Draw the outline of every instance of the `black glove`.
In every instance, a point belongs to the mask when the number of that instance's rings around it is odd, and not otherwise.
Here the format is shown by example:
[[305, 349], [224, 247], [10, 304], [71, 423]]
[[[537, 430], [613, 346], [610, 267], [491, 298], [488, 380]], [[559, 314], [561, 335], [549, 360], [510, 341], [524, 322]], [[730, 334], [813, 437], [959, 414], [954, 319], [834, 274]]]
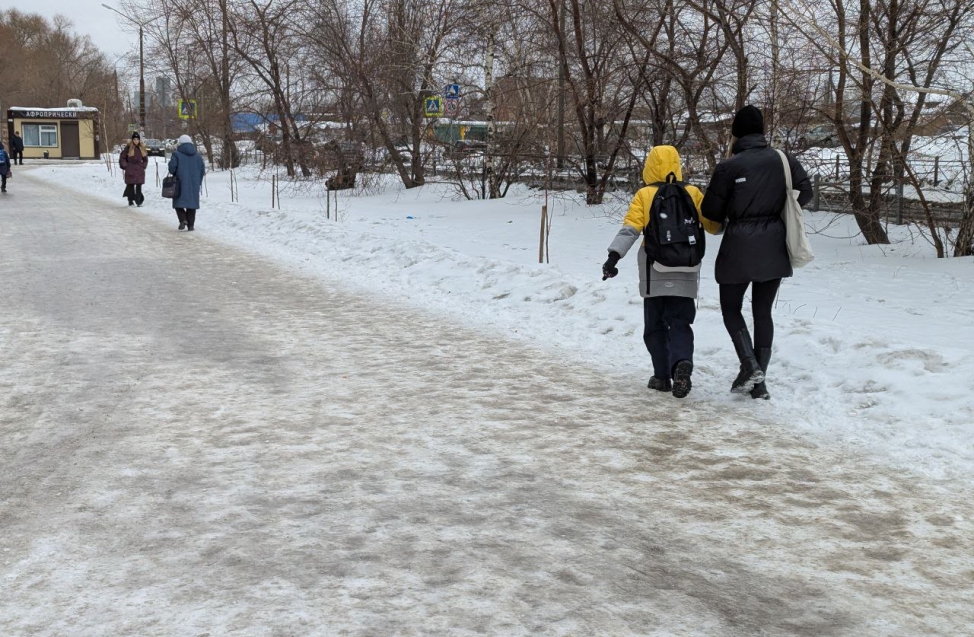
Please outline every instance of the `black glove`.
[[602, 267], [603, 281], [607, 280], [608, 278], [612, 278], [618, 275], [618, 269], [616, 266], [621, 257], [618, 253], [613, 251], [609, 253], [608, 258]]

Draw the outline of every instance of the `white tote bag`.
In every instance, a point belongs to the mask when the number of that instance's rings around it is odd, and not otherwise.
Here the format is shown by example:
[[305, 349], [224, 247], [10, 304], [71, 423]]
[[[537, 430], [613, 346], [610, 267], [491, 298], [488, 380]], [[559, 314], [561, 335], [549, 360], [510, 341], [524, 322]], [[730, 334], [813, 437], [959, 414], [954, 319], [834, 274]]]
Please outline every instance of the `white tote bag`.
[[776, 150], [781, 159], [786, 178], [787, 194], [785, 205], [781, 215], [786, 227], [786, 243], [789, 256], [792, 267], [797, 268], [805, 266], [815, 258], [805, 230], [802, 209], [798, 201], [799, 192], [793, 189], [791, 170], [787, 157], [782, 151]]

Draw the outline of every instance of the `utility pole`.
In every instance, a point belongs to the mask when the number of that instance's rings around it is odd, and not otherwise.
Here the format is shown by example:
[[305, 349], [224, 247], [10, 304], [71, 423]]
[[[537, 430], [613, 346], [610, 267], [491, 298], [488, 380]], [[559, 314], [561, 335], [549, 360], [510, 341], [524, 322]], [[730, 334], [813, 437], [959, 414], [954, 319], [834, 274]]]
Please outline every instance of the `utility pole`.
[[140, 92], [139, 115], [139, 128], [143, 136], [145, 133], [145, 92], [144, 69], [144, 49], [143, 24], [139, 23], [139, 53], [140, 75]]
[[131, 17], [106, 4], [102, 3], [101, 6], [115, 13], [126, 20], [138, 26], [139, 41], [139, 129], [141, 134], [145, 135], [145, 92], [144, 69], [144, 26], [159, 18], [160, 16], [147, 20], [141, 21]]

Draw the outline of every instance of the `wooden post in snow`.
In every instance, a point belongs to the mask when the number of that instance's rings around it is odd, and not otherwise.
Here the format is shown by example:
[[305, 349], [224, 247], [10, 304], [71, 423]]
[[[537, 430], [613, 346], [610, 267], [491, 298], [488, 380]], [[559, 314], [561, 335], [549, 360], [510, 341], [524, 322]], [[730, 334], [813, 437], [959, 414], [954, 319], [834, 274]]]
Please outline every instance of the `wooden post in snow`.
[[539, 263], [544, 263], [544, 249], [546, 241], [547, 215], [547, 204], [542, 206], [540, 234], [539, 251]]

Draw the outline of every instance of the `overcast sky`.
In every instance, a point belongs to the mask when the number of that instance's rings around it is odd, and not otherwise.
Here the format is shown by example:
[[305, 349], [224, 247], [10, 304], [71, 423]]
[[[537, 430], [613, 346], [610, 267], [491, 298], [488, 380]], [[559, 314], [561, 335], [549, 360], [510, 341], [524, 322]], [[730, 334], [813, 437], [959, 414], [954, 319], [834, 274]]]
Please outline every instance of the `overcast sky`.
[[26, 13], [39, 14], [47, 18], [52, 18], [57, 14], [63, 15], [73, 22], [75, 34], [90, 36], [95, 45], [109, 56], [110, 62], [130, 52], [137, 52], [138, 38], [134, 27], [123, 29], [120, 25], [121, 18], [101, 5], [104, 4], [118, 8], [118, 0], [29, 0], [25, 2], [13, 0], [0, 0], [0, 8], [5, 9], [14, 8]]

